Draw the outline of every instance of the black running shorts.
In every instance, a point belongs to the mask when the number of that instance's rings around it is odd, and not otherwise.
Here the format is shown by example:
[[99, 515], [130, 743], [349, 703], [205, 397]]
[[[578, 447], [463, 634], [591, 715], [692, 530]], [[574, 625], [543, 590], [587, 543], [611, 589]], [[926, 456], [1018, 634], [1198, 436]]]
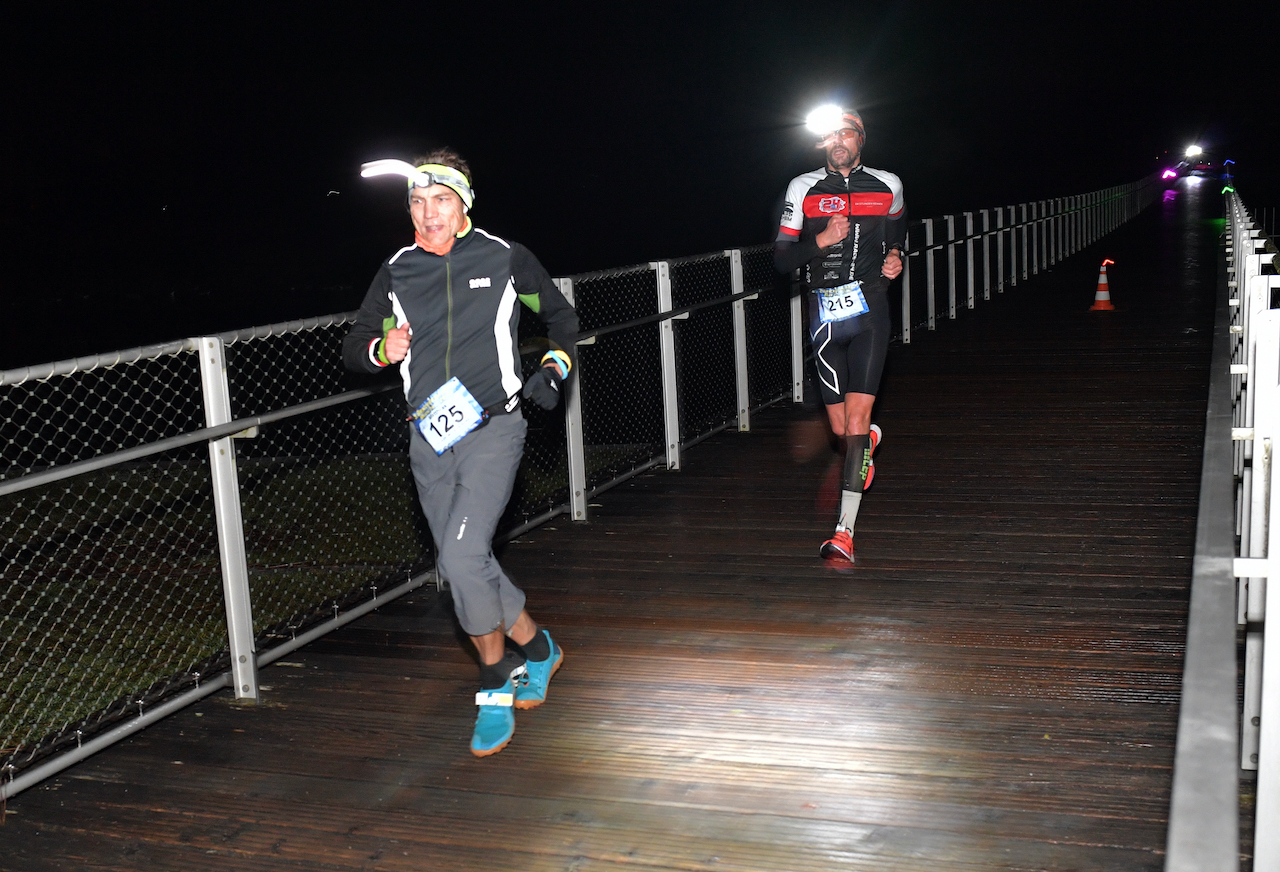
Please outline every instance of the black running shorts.
[[869, 311], [854, 318], [823, 324], [819, 319], [817, 293], [810, 291], [810, 335], [820, 393], [826, 405], [842, 404], [846, 393], [876, 394], [882, 373], [891, 331], [886, 280], [873, 286], [863, 285]]

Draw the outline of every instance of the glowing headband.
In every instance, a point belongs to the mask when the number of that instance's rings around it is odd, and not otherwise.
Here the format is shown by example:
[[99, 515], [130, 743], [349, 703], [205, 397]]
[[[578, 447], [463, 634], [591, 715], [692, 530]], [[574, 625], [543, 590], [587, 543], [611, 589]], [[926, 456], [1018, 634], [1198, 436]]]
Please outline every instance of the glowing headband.
[[459, 196], [469, 211], [474, 201], [474, 194], [466, 177], [456, 169], [438, 164], [426, 164], [416, 168], [404, 161], [395, 159], [383, 159], [362, 164], [361, 175], [366, 178], [382, 175], [392, 174], [406, 176], [409, 188], [418, 187], [428, 187], [438, 184], [448, 187]]

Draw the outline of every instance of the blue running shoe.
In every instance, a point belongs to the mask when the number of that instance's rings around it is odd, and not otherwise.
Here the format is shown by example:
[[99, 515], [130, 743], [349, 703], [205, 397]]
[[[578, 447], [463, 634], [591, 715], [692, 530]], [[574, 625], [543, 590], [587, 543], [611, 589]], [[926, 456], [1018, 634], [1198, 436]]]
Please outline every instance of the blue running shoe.
[[514, 733], [514, 682], [509, 679], [500, 689], [476, 692], [476, 702], [479, 708], [471, 742], [471, 751], [475, 756], [482, 757], [498, 753], [509, 743]]
[[542, 704], [545, 700], [549, 682], [551, 678], [561, 666], [564, 656], [563, 651], [554, 641], [547, 630], [538, 631], [545, 635], [550, 652], [547, 658], [541, 661], [527, 660], [525, 665], [527, 671], [522, 681], [515, 687], [515, 707], [521, 709], [530, 709]]

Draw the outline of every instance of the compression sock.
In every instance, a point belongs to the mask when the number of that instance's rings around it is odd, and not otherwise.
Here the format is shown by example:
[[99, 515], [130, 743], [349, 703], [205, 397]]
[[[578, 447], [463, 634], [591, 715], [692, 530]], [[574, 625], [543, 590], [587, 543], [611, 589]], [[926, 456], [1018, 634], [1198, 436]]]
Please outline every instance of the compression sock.
[[867, 434], [846, 436], [847, 444], [838, 528], [853, 531], [863, 492], [870, 463], [870, 438]]
[[532, 639], [525, 644], [520, 646], [527, 660], [539, 662], [546, 660], [550, 656], [551, 652], [546, 636], [539, 627], [535, 629], [535, 633]]

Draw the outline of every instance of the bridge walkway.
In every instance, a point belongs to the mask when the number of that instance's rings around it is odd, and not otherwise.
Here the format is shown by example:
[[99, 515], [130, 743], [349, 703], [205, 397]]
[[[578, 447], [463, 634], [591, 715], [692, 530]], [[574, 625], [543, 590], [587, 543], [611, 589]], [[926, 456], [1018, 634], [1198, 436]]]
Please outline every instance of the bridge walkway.
[[[516, 739], [501, 755], [479, 761], [468, 753], [475, 670], [445, 597], [418, 590], [263, 671], [264, 704], [247, 709], [215, 696], [17, 796], [0, 839], [3, 869], [492, 870], [1155, 870], [1162, 868], [1197, 500], [1217, 266], [1216, 192], [1182, 191], [1100, 243], [908, 345], [892, 347], [876, 418], [887, 434], [857, 526], [857, 567], [836, 572], [816, 557], [834, 515], [833, 455], [816, 409], [786, 405], [754, 416], [750, 433], [723, 433], [688, 452], [681, 472], [651, 471], [595, 498], [591, 523], [552, 522], [505, 546], [502, 558], [568, 654], [546, 706], [518, 714]], [[1114, 312], [1089, 312], [1102, 258], [1109, 257]]]

